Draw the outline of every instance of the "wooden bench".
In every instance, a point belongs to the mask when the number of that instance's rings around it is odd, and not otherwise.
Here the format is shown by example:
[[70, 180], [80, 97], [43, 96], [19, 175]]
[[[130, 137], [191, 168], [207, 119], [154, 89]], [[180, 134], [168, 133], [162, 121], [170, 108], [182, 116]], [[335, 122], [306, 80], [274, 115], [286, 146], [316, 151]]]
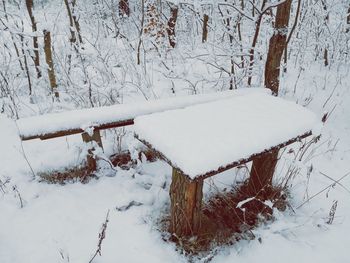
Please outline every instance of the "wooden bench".
[[[171, 210], [170, 231], [180, 238], [184, 236], [196, 235], [200, 229], [201, 223], [202, 188], [204, 179], [253, 160], [264, 160], [264, 156], [272, 152], [278, 153], [279, 149], [308, 136], [312, 135], [312, 129], [317, 122], [314, 114], [301, 106], [266, 94], [253, 93], [242, 96], [238, 96], [222, 100], [175, 110], [138, 117], [134, 121], [134, 128], [137, 138], [156, 152], [159, 156], [173, 167], [171, 188], [170, 186]], [[258, 174], [257, 179], [262, 178], [264, 174]]]
[[125, 104], [121, 104], [110, 106], [93, 108], [89, 109], [75, 110], [66, 112], [49, 114], [25, 118], [17, 120], [17, 125], [19, 129], [19, 136], [24, 141], [36, 139], [44, 140], [76, 134], [82, 134], [82, 138], [84, 142], [90, 144], [87, 159], [88, 172], [92, 172], [96, 167], [96, 161], [93, 154], [94, 145], [96, 142], [99, 147], [103, 148], [100, 132], [100, 130], [127, 126], [132, 125], [135, 117], [147, 114], [186, 107], [192, 105], [200, 104], [253, 92], [259, 92], [266, 93], [265, 89], [245, 89], [243, 90], [227, 91], [209, 94], [182, 96], [172, 98], [146, 101], [135, 103]]

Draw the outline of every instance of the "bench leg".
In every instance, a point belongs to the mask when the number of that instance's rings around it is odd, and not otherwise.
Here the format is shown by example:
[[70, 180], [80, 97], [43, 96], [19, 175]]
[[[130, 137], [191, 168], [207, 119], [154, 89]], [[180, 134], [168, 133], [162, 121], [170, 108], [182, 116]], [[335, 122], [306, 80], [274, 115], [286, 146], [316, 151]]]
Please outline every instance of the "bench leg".
[[248, 184], [248, 188], [249, 194], [253, 195], [259, 195], [264, 187], [272, 184], [273, 175], [275, 171], [275, 169], [278, 159], [278, 155], [279, 149], [273, 149], [269, 152], [265, 153], [260, 156], [255, 158], [253, 162], [250, 174], [250, 178]]
[[171, 209], [171, 213], [170, 232], [180, 238], [184, 236], [189, 236], [197, 234], [200, 228], [201, 222], [201, 213], [203, 180], [193, 181], [184, 175], [177, 169], [173, 168], [172, 178], [172, 182], [170, 188]]
[[[98, 129], [94, 129], [92, 136], [88, 133], [86, 132], [82, 133], [82, 138], [85, 143], [89, 143], [93, 141], [95, 141], [98, 145], [100, 147], [103, 149], [103, 147], [100, 132]], [[87, 164], [88, 172], [90, 173], [96, 170], [96, 161], [94, 157], [93, 158], [93, 153], [94, 147], [90, 147], [92, 148], [88, 149]]]

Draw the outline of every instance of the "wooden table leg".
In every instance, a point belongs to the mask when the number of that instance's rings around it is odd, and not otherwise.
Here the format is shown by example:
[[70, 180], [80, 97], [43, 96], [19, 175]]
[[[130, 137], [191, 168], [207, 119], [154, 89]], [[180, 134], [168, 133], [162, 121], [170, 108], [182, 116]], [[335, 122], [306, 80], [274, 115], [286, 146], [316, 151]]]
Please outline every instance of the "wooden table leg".
[[191, 180], [180, 171], [177, 169], [173, 168], [172, 178], [172, 182], [170, 188], [171, 209], [171, 213], [170, 232], [174, 234], [179, 238], [186, 236], [196, 235], [200, 229], [201, 223], [201, 213], [203, 180]]
[[279, 149], [275, 148], [268, 152], [263, 154], [253, 160], [253, 162], [250, 174], [250, 178], [248, 182], [248, 188], [249, 194], [253, 195], [259, 195], [263, 188], [267, 186], [271, 186], [272, 182], [273, 176], [278, 159], [278, 155]]

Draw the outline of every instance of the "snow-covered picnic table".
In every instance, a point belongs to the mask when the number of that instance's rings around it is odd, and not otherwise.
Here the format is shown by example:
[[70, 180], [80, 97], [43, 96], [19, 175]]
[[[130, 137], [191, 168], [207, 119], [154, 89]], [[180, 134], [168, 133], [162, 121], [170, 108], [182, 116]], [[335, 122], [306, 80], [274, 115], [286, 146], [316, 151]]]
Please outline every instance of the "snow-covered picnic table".
[[134, 121], [134, 130], [137, 138], [151, 148], [173, 167], [172, 182], [170, 189], [171, 208], [170, 231], [178, 237], [189, 235], [194, 235], [199, 232], [201, 224], [201, 211], [203, 179], [252, 160], [262, 160], [268, 162], [263, 156], [274, 152], [278, 153], [278, 149], [312, 134], [312, 130], [317, 124], [317, 118], [313, 113], [299, 105], [264, 93], [258, 93], [254, 92], [221, 100], [174, 110], [137, 117]]
[[300, 138], [310, 134], [317, 122], [315, 114], [300, 105], [263, 93], [251, 93], [245, 95], [233, 97], [199, 105], [192, 106], [182, 109], [163, 112], [137, 117], [134, 121], [134, 129], [137, 137], [162, 154], [172, 165], [180, 170], [192, 179], [199, 177], [218, 170], [240, 160], [244, 160], [255, 154], [260, 153], [294, 139]]

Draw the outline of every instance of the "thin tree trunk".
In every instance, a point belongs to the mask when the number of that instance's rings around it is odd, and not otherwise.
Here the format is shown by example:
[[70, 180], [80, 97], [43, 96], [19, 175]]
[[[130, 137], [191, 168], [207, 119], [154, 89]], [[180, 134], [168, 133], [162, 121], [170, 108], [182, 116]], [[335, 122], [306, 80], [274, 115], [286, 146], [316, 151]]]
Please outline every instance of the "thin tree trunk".
[[286, 41], [286, 43], [284, 51], [284, 64], [285, 64], [284, 68], [284, 72], [287, 72], [287, 68], [288, 52], [288, 45], [293, 34], [295, 30], [298, 23], [299, 18], [300, 14], [301, 4], [301, 0], [298, 0], [297, 8], [294, 22], [290, 32]]
[[53, 61], [52, 57], [51, 42], [51, 36], [50, 31], [45, 30], [43, 31], [44, 35], [44, 48], [46, 61], [48, 68], [48, 73], [50, 84], [51, 89], [54, 94], [55, 98], [59, 99], [59, 94], [57, 90], [56, 76], [55, 75]]
[[208, 32], [208, 26], [209, 16], [206, 14], [204, 14], [203, 17], [203, 26], [202, 39], [202, 43], [203, 43], [207, 42]]
[[176, 45], [176, 41], [175, 28], [178, 15], [178, 6], [176, 5], [171, 5], [170, 9], [171, 13], [171, 15], [168, 21], [167, 26], [168, 24], [167, 30], [169, 42], [170, 45], [173, 49]]
[[75, 44], [77, 39], [76, 40], [76, 35], [73, 29], [74, 27], [74, 22], [72, 13], [68, 0], [64, 0], [65, 5], [66, 7], [69, 20], [70, 24], [70, 31], [71, 35], [70, 40], [71, 44]]
[[[260, 13], [258, 18], [256, 22], [256, 27], [253, 39], [252, 46], [249, 52], [250, 53], [249, 60], [250, 60], [249, 64], [248, 73], [249, 71], [248, 82], [249, 87], [251, 84], [252, 78], [251, 73], [252, 75], [252, 70], [254, 63], [254, 57], [255, 49], [257, 42], [260, 30], [262, 19], [264, 14], [262, 13]], [[266, 0], [263, 0], [261, 10], [262, 12], [264, 8], [266, 3]], [[254, 6], [253, 8], [253, 13], [254, 11]]]
[[[41, 77], [40, 64], [39, 52], [38, 48], [39, 48], [38, 44], [38, 40], [37, 36], [33, 36], [33, 42], [34, 54], [34, 58], [33, 58], [37, 74], [38, 79], [39, 78]], [[33, 14], [33, 0], [26, 0], [26, 5], [27, 9], [31, 22], [32, 27], [32, 31], [35, 35], [37, 32], [37, 22], [36, 24], [35, 18]]]
[[83, 43], [82, 37], [81, 34], [80, 24], [79, 23], [78, 18], [75, 11], [76, 4], [76, 0], [72, 0], [72, 16], [74, 23], [76, 31], [78, 35], [79, 42], [82, 43]]
[[[325, 0], [321, 0], [321, 2], [323, 6], [323, 8], [326, 13], [326, 15], [324, 19], [324, 24], [327, 28], [329, 21], [329, 14], [327, 8], [327, 4]], [[326, 42], [326, 47], [325, 45], [323, 55], [324, 61], [324, 65], [327, 67], [329, 64], [328, 49], [328, 45]]]
[[128, 18], [130, 15], [129, 1], [127, 0], [119, 0], [119, 16], [123, 17], [127, 16]]
[[241, 57], [241, 67], [243, 70], [244, 66], [244, 61], [243, 50], [243, 46], [242, 41], [243, 41], [242, 37], [241, 28], [242, 21], [242, 17], [241, 16], [238, 22], [237, 21], [237, 26], [238, 38], [240, 42], [240, 50], [242, 54]]
[[[28, 83], [29, 92], [29, 96], [33, 95], [32, 94], [32, 85], [30, 75], [27, 59], [26, 52], [25, 54], [24, 42], [24, 38], [23, 34], [20, 34], [21, 45], [21, 49], [24, 60], [24, 66], [27, 79]], [[23, 21], [21, 21], [22, 23], [22, 33], [24, 32], [24, 28]]]
[[350, 3], [348, 8], [347, 15], [347, 19], [346, 17], [347, 24], [346, 33], [349, 33], [350, 31]]
[[139, 42], [137, 48], [137, 65], [140, 65], [141, 61], [140, 56], [141, 51], [142, 37], [144, 29], [145, 11], [145, 0], [141, 0], [141, 22], [139, 36]]

